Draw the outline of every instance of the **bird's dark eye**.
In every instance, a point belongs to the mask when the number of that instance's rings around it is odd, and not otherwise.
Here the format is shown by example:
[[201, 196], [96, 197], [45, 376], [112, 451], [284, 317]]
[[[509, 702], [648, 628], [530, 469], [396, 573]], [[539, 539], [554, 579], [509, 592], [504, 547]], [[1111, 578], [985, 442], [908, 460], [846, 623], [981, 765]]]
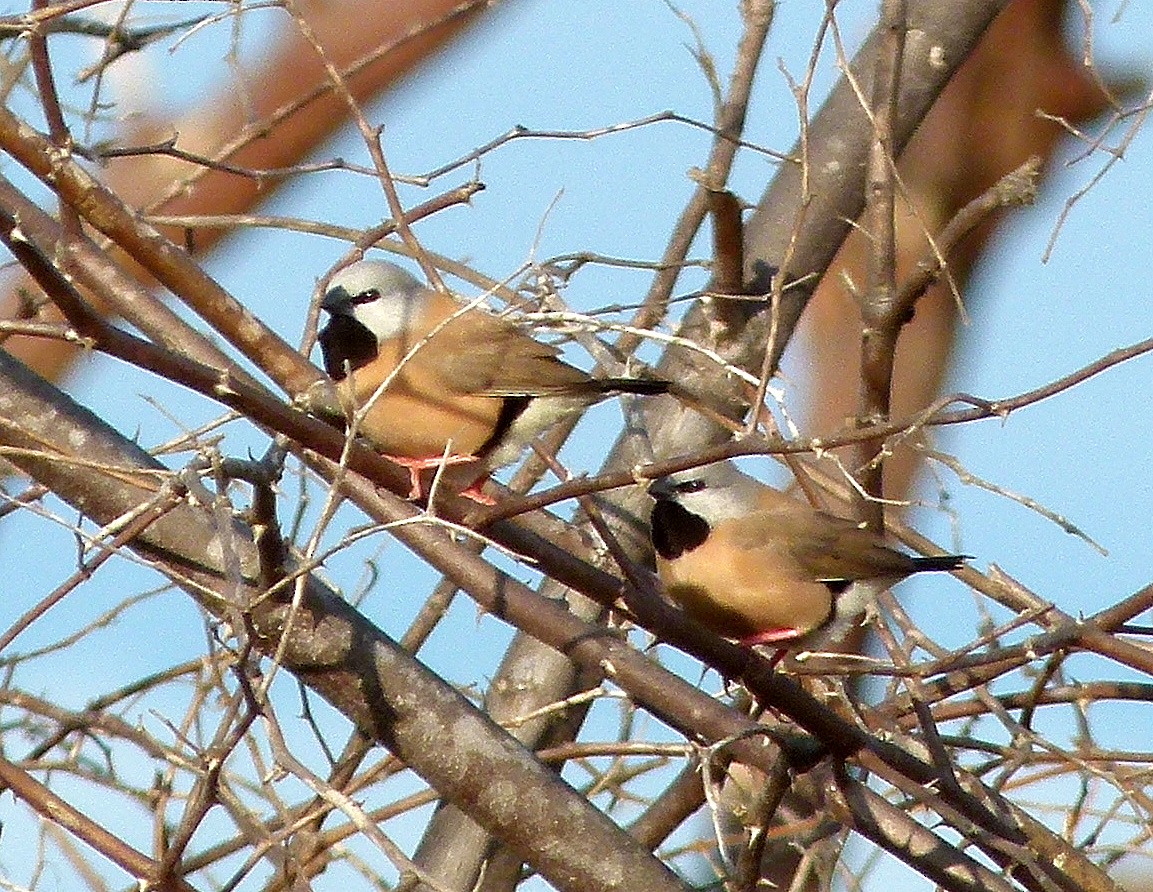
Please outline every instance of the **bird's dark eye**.
[[351, 302], [355, 305], [360, 305], [372, 302], [380, 298], [380, 292], [374, 288], [357, 293], [351, 298]]
[[701, 491], [706, 488], [706, 484], [703, 479], [697, 478], [684, 481], [675, 486], [676, 492], [687, 494]]

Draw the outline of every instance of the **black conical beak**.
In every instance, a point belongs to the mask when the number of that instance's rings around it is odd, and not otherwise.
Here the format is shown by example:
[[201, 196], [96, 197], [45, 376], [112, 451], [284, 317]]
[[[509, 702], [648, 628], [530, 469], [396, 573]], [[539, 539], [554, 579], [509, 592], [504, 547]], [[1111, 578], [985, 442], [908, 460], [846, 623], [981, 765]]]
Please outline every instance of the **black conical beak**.
[[336, 286], [327, 291], [320, 305], [321, 309], [333, 315], [349, 315], [352, 307], [352, 297], [342, 286]]
[[650, 482], [647, 490], [650, 497], [658, 501], [667, 500], [671, 500], [676, 494], [676, 489], [672, 481], [668, 477], [656, 478]]

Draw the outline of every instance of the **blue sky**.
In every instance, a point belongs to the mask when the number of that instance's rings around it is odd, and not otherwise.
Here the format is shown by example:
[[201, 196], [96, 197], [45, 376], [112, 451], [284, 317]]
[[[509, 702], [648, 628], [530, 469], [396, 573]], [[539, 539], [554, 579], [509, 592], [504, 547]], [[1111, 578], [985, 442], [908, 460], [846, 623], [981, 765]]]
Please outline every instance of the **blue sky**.
[[[938, 444], [978, 475], [1063, 513], [1109, 550], [1107, 558], [1019, 505], [941, 474], [956, 521], [931, 511], [916, 512], [915, 522], [927, 534], [976, 556], [976, 567], [996, 564], [1072, 615], [1093, 612], [1149, 583], [1153, 500], [1149, 446], [1153, 425], [1147, 397], [1153, 361], [1146, 356], [1000, 422], [988, 421], [943, 432]], [[384, 126], [384, 149], [394, 172], [419, 174], [436, 168], [518, 124], [534, 129], [584, 130], [641, 118], [668, 109], [707, 122], [713, 99], [688, 48], [694, 36], [662, 0], [585, 0], [575, 3], [525, 1], [505, 4], [485, 25], [368, 112]], [[1028, 390], [1153, 332], [1147, 251], [1153, 242], [1153, 147], [1141, 132], [1124, 158], [1072, 211], [1047, 262], [1041, 260], [1065, 200], [1100, 170], [1100, 156], [1058, 169], [1036, 205], [1021, 212], [991, 252], [967, 295], [972, 320], [947, 388], [995, 399]], [[656, 258], [692, 186], [685, 172], [704, 161], [709, 135], [679, 124], [664, 123], [591, 141], [521, 140], [484, 157], [478, 174], [488, 187], [468, 208], [452, 208], [417, 227], [428, 248], [468, 262], [495, 278], [507, 277], [528, 261], [583, 250], [630, 258]], [[196, 611], [181, 594], [160, 594], [78, 648], [38, 664], [42, 678], [16, 680], [74, 705], [157, 666], [203, 652], [205, 632]], [[207, 262], [211, 273], [292, 342], [298, 342], [312, 285], [344, 248], [328, 240], [263, 230], [237, 238]], [[215, 418], [217, 407], [97, 355], [82, 360], [68, 390], [80, 401], [147, 445], [164, 442], [184, 426]], [[783, 0], [750, 112], [747, 138], [784, 151], [797, 133], [796, 113], [778, 65], [801, 77], [822, 3]], [[403, 631], [430, 579], [400, 548], [377, 537], [363, 549], [332, 560], [327, 573], [350, 591], [368, 559], [384, 562], [390, 578], [370, 594], [364, 610], [392, 633]], [[380, 191], [370, 180], [345, 173], [308, 176], [277, 195], [264, 211], [366, 227], [388, 215]], [[461, 601], [422, 657], [457, 682], [484, 684], [510, 632]], [[31, 516], [7, 521], [0, 530], [0, 565], [25, 568], [10, 601], [10, 616], [39, 599], [72, 570], [26, 559], [29, 535], [52, 553], [69, 553], [69, 534]], [[132, 592], [157, 583], [149, 572], [122, 566], [102, 572], [16, 645], [24, 649], [58, 637]], [[203, 31], [170, 56], [154, 53], [152, 74], [169, 78], [156, 92], [181, 105], [217, 78], [229, 34], [223, 25]], [[1097, 60], [1153, 71], [1153, 12], [1148, 4], [1098, 5]], [[908, 609], [932, 637], [957, 647], [973, 636], [973, 599], [957, 585], [906, 585]], [[590, 268], [576, 277], [564, 297], [577, 309], [638, 301], [649, 283], [644, 273]], [[734, 3], [694, 0], [678, 6], [695, 20], [726, 81], [739, 26]], [[748, 152], [738, 162], [731, 186], [754, 201], [775, 169], [771, 159]], [[1110, 708], [1098, 728], [1111, 746], [1139, 748], [1148, 745], [1131, 712]], [[620, 410], [607, 405], [585, 426], [569, 460], [595, 469], [602, 440], [591, 427], [616, 424]], [[853, 46], [865, 32], [875, 4], [846, 1], [841, 12], [842, 31]], [[245, 18], [244, 41], [256, 48], [279, 15], [269, 9]], [[348, 131], [317, 154], [365, 161], [359, 138]], [[469, 178], [467, 168], [401, 197], [414, 204]], [[233, 425], [224, 444], [233, 453], [263, 446], [260, 437]], [[1070, 665], [1083, 676], [1129, 677], [1115, 667], [1077, 658]], [[69, 41], [58, 65], [92, 62], [90, 45]], [[0, 845], [0, 869], [12, 865], [13, 835], [7, 827]], [[700, 272], [685, 276], [682, 294], [704, 283]], [[362, 520], [345, 511], [332, 535]], [[138, 632], [163, 628], [163, 649]], [[827, 63], [818, 84], [825, 90], [834, 75]], [[461, 638], [479, 643], [476, 651], [462, 652]], [[0, 820], [13, 808], [7, 797], [0, 804]]]

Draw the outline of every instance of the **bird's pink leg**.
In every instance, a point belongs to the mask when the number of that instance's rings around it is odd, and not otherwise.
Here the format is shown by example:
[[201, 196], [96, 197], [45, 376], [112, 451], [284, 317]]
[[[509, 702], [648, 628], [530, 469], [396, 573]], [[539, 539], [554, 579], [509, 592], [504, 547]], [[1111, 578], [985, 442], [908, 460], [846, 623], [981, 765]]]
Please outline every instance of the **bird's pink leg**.
[[[463, 464], [476, 461], [478, 457], [470, 455], [459, 455], [453, 454], [446, 456], [439, 455], [434, 457], [416, 458], [384, 454], [387, 459], [409, 470], [411, 483], [411, 489], [408, 496], [409, 500], [421, 498], [423, 493], [420, 477], [420, 472], [427, 469], [439, 467], [443, 465]], [[469, 493], [479, 485], [475, 483], [460, 494], [475, 501], [481, 501], [474, 495]], [[482, 499], [487, 499], [482, 504], [496, 504], [490, 499], [480, 494]]]
[[[802, 636], [803, 632], [794, 628], [781, 628], [762, 631], [746, 638], [740, 639], [738, 643], [743, 646], [750, 647], [761, 645], [771, 644], [794, 640]], [[778, 648], [769, 660], [771, 669], [775, 669], [783, 660], [788, 652], [788, 648]]]
[[778, 643], [784, 641], [790, 641], [800, 637], [803, 633], [799, 630], [794, 628], [779, 628], [758, 632], [753, 635], [740, 639], [739, 642], [742, 646], [751, 647], [759, 645]]

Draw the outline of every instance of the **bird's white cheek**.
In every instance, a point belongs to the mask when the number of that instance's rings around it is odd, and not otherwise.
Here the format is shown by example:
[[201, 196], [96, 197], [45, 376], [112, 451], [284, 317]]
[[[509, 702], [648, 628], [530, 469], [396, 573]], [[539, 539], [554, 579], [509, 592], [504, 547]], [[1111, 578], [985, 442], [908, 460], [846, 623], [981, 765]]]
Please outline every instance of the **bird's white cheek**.
[[405, 303], [387, 298], [382, 298], [375, 301], [357, 306], [353, 311], [354, 317], [374, 334], [379, 342], [398, 337], [408, 326], [408, 322]]

